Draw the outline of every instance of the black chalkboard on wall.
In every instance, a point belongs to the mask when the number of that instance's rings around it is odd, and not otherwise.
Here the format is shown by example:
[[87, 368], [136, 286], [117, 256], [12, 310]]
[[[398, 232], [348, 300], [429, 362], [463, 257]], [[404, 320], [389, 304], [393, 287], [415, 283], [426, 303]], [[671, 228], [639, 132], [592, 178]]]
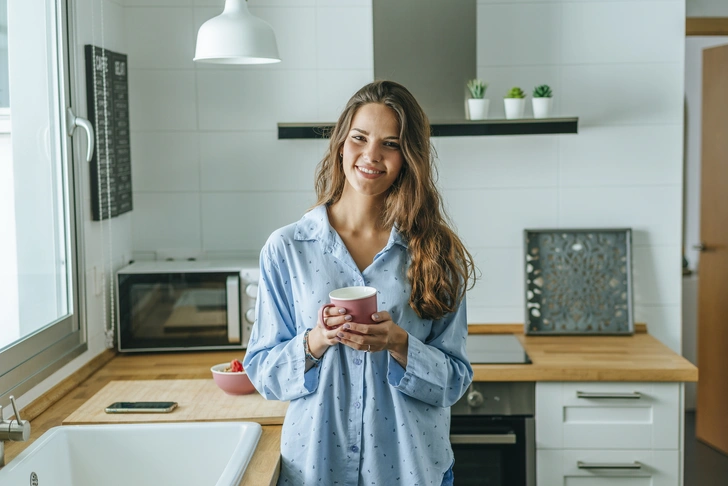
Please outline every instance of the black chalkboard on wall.
[[87, 101], [89, 119], [94, 127], [96, 146], [90, 166], [92, 215], [95, 221], [111, 218], [132, 210], [132, 195], [128, 97], [127, 56], [92, 45], [85, 45]]

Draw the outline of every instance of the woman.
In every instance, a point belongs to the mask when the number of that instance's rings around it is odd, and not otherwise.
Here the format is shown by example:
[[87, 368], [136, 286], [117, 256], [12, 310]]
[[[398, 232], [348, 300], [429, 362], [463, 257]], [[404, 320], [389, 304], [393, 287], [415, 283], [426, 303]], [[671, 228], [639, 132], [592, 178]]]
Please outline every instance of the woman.
[[[272, 233], [261, 253], [261, 276], [256, 320], [243, 364], [258, 391], [268, 399], [291, 400], [281, 436], [281, 471], [279, 484], [368, 485], [452, 485], [453, 456], [449, 441], [449, 407], [459, 399], [472, 380], [472, 370], [465, 355], [466, 325], [465, 291], [473, 275], [472, 257], [444, 220], [433, 174], [429, 123], [424, 112], [406, 88], [394, 82], [380, 81], [364, 86], [349, 101], [332, 132], [328, 151], [318, 166], [316, 177], [317, 205], [299, 221]], [[345, 286], [370, 286], [378, 289], [378, 307], [373, 324], [355, 323], [344, 308], [327, 307], [323, 322], [317, 322], [318, 309], [328, 302], [328, 292]]]

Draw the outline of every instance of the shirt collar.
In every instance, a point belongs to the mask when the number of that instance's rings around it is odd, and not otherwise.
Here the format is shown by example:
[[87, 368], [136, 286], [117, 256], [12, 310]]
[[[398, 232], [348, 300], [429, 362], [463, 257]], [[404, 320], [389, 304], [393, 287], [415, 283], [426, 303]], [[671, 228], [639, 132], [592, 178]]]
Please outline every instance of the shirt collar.
[[[329, 223], [328, 216], [325, 205], [320, 205], [305, 214], [297, 223], [294, 234], [294, 239], [299, 241], [314, 240], [320, 241], [327, 247], [332, 247], [335, 243], [338, 235]], [[408, 247], [406, 240], [394, 226], [391, 231], [390, 236], [386, 248], [391, 247], [392, 244], [397, 244], [405, 248]]]

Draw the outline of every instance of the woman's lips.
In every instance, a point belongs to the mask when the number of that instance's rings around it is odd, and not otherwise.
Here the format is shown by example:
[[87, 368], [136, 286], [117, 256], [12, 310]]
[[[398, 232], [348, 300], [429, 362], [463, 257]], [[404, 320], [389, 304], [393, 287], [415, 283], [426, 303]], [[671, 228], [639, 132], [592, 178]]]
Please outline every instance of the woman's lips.
[[364, 177], [370, 179], [374, 179], [386, 173], [383, 171], [378, 171], [378, 170], [365, 167], [355, 166], [360, 175]]

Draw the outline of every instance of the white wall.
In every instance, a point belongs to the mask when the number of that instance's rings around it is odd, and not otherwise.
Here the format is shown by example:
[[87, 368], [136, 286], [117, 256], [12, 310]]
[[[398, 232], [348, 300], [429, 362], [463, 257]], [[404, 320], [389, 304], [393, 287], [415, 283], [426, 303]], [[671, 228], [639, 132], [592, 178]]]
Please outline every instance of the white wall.
[[[548, 83], [554, 88], [556, 115], [580, 116], [580, 134], [557, 136], [435, 138], [442, 186], [450, 212], [464, 238], [476, 256], [483, 278], [469, 296], [469, 322], [523, 322], [522, 229], [541, 227], [633, 227], [636, 320], [647, 322], [652, 333], [676, 351], [680, 349], [680, 296], [683, 62], [685, 9], [682, 1], [630, 1], [524, 2], [480, 0], [478, 4], [478, 75], [490, 83], [491, 117], [503, 116], [501, 97], [511, 85], [521, 85], [529, 94], [535, 84]], [[156, 250], [176, 249], [213, 254], [257, 253], [271, 230], [298, 219], [313, 200], [313, 169], [324, 151], [324, 142], [304, 140], [277, 141], [275, 122], [333, 121], [351, 93], [372, 79], [371, 1], [304, 0], [250, 1], [251, 11], [270, 22], [276, 31], [283, 63], [271, 66], [236, 67], [196, 66], [191, 62], [197, 26], [221, 11], [219, 0], [126, 0], [126, 28], [130, 63], [132, 146], [134, 184], [133, 245], [136, 256], [153, 257]]]
[[523, 289], [522, 229], [544, 227], [633, 227], [633, 257], [635, 320], [647, 322], [651, 333], [673, 349], [680, 350], [681, 161], [682, 147], [683, 38], [684, 6], [682, 2], [497, 2], [480, 0], [478, 6], [478, 76], [490, 83], [487, 94], [496, 118], [504, 115], [501, 99], [509, 87], [519, 85], [529, 94], [535, 85], [545, 83], [553, 86], [555, 115], [580, 117], [579, 135], [435, 139], [442, 165], [441, 178], [453, 215], [463, 236], [475, 252], [484, 277], [468, 302], [470, 322], [523, 322]]
[[728, 3], [724, 0], [686, 0], [686, 13], [687, 17], [724, 17], [728, 16]]
[[680, 1], [500, 2], [478, 1], [478, 76], [491, 83], [487, 96], [495, 100], [496, 117], [503, 113], [500, 98], [514, 84], [530, 93], [535, 85], [547, 82], [555, 91], [555, 115], [580, 117], [579, 135], [486, 138], [469, 140], [444, 139], [439, 142], [443, 181], [460, 230], [476, 253], [485, 278], [470, 301], [469, 312], [472, 322], [523, 322], [523, 296], [522, 229], [536, 227], [633, 227], [633, 259], [635, 320], [648, 323], [650, 332], [676, 351], [680, 350], [680, 296], [683, 60], [685, 4]]
[[[84, 253], [81, 262], [87, 281], [86, 297], [88, 350], [18, 399], [18, 405], [23, 407], [70, 375], [105, 350], [105, 322], [109, 322], [110, 300], [109, 276], [131, 257], [131, 212], [103, 222], [91, 221], [90, 179], [88, 164], [82, 163], [82, 187], [79, 196], [83, 200], [84, 242]], [[73, 102], [78, 116], [87, 116], [85, 93], [85, 69], [83, 48], [85, 44], [92, 44], [119, 52], [126, 52], [126, 35], [124, 29], [124, 13], [123, 6], [111, 0], [74, 0], [76, 25], [76, 76], [81, 96]], [[81, 135], [74, 140], [76, 153], [85, 153], [85, 144], [80, 142]], [[98, 278], [105, 278], [95, 286], [94, 272]], [[107, 296], [97, 291], [105, 288]]]
[[272, 230], [295, 220], [314, 202], [313, 169], [323, 153], [325, 142], [300, 140], [277, 141], [276, 122], [334, 121], [352, 92], [373, 79], [371, 1], [250, 0], [250, 11], [273, 25], [283, 62], [277, 65], [241, 67], [196, 64], [192, 61], [197, 30], [203, 22], [222, 12], [222, 0], [126, 0], [126, 23], [130, 72], [133, 179], [135, 210], [133, 217], [133, 243], [136, 257], [154, 257], [156, 251], [188, 249], [191, 254], [256, 256]]

